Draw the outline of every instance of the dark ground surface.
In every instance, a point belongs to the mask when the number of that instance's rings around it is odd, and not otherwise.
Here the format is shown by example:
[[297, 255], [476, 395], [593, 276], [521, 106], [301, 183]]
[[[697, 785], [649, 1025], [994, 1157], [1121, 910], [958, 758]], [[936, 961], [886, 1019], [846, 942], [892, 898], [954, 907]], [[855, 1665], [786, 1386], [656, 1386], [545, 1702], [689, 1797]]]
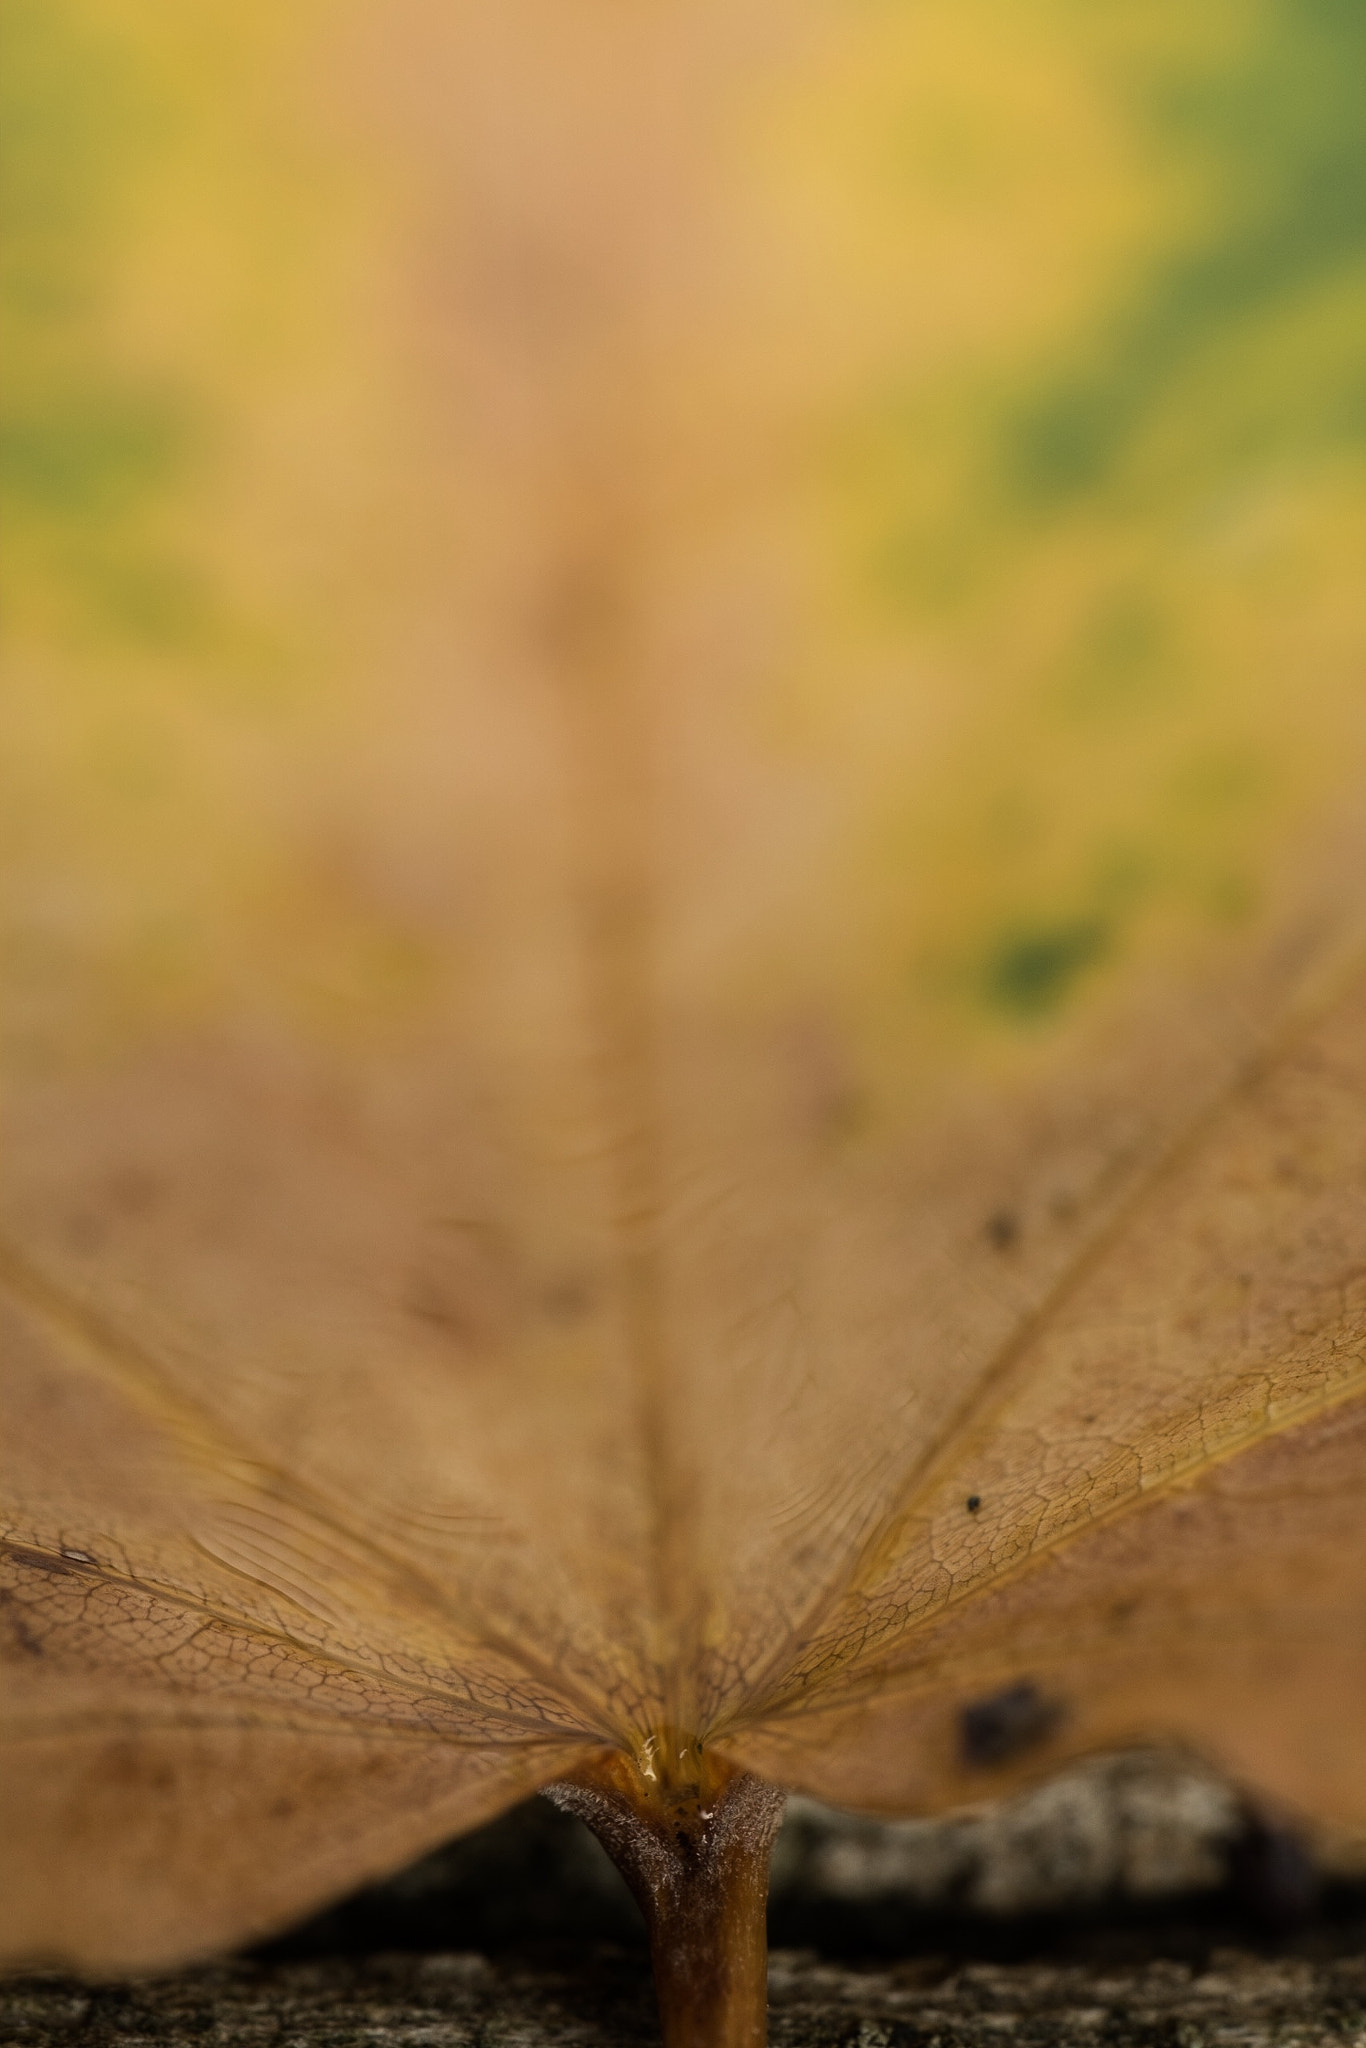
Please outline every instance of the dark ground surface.
[[[1292, 1839], [1250, 1817], [1223, 1789], [1158, 1762], [1112, 1761], [990, 1815], [886, 1829], [797, 1805], [775, 1862], [770, 1986], [774, 2048], [1067, 2048], [1130, 2044], [1140, 2048], [1314, 2048], [1330, 2043], [1366, 2048], [1366, 1881], [1322, 1879]], [[191, 2048], [541, 2048], [541, 2044], [655, 2044], [659, 2036], [637, 1913], [612, 1868], [580, 1825], [537, 1800], [245, 1957], [136, 1983], [96, 1986], [45, 1974], [0, 1986], [2, 2048]]]
[[[775, 1951], [769, 1975], [773, 2048], [982, 2048], [1007, 2041], [1028, 2048], [1102, 2048], [1102, 2043], [1167, 2048], [1320, 2048], [1320, 2044], [1366, 2044], [1365, 1910], [1351, 1928], [1335, 1925], [1272, 1951], [1203, 1944], [1197, 1928], [1182, 1928], [1176, 1947], [1205, 1949], [1195, 1961], [1171, 1956], [1164, 1941], [1104, 1937], [1028, 1961], [988, 1961], [928, 1953], [887, 1961], [822, 1958], [808, 1951]], [[179, 2048], [476, 2048], [540, 2048], [540, 2044], [655, 2044], [658, 2037], [645, 1957], [640, 1950], [595, 1943], [584, 1947], [316, 1958], [310, 1961], [243, 1961], [134, 1985], [94, 1988], [51, 1979], [14, 1984], [0, 1996], [0, 2039], [29, 2048], [138, 2048], [152, 2043]]]

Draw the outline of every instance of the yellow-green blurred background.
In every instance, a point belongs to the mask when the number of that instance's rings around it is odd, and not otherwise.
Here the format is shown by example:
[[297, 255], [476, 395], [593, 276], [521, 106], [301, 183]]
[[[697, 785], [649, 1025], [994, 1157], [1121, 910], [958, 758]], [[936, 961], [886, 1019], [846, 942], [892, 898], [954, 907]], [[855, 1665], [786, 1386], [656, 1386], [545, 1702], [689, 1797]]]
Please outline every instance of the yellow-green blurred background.
[[[254, 856], [212, 802], [213, 761], [346, 698], [350, 677], [403, 660], [478, 577], [478, 497], [459, 508], [459, 439], [431, 431], [412, 365], [460, 404], [462, 276], [521, 259], [496, 207], [479, 233], [479, 161], [523, 156], [527, 192], [560, 176], [559, 93], [574, 97], [609, 193], [636, 177], [629, 126], [614, 159], [610, 108], [647, 92], [680, 115], [643, 239], [662, 273], [693, 183], [721, 195], [692, 222], [693, 283], [655, 292], [669, 340], [637, 402], [645, 444], [701, 448], [659, 527], [736, 534], [736, 560], [782, 564], [759, 599], [774, 746], [861, 757], [865, 871], [934, 874], [914, 903], [862, 891], [871, 949], [963, 1027], [1029, 1031], [1157, 929], [1204, 938], [1257, 912], [1284, 833], [1351, 773], [1360, 742], [1366, 512], [1366, 18], [1354, 0], [857, 0], [826, 10], [695, 10], [688, 71], [599, 7], [588, 40], [527, 5], [479, 83], [480, 42], [453, 31], [471, 10], [137, 0], [6, 0], [4, 88], [4, 575], [13, 719], [6, 807], [21, 897], [56, 842], [120, 847], [110, 937], [155, 868], [158, 928], [138, 931], [138, 974], [175, 980], [184, 948], [167, 863], [187, 864], [182, 913]], [[613, 412], [612, 352], [569, 388], [531, 352], [507, 374], [529, 398], [517, 434], [554, 440], [565, 408]], [[718, 451], [753, 428], [753, 448], [729, 470]], [[544, 232], [573, 252], [573, 206]], [[612, 300], [612, 233], [593, 243]], [[480, 148], [460, 159], [461, 127], [482, 122]], [[383, 972], [406, 972], [391, 933]], [[641, 253], [621, 243], [619, 285]]]

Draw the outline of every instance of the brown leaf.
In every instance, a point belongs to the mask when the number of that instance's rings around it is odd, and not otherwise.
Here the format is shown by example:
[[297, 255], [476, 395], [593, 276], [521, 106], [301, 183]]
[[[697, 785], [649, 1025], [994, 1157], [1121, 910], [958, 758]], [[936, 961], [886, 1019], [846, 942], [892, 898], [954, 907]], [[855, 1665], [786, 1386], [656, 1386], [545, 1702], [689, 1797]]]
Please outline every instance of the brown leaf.
[[76, 291], [16, 301], [20, 521], [6, 747], [4, 1318], [4, 1942], [11, 1957], [128, 1969], [244, 1941], [556, 1779], [638, 1807], [664, 1843], [755, 1774], [865, 1809], [910, 1813], [981, 1798], [1106, 1744], [1175, 1739], [1307, 1816], [1366, 1823], [1366, 1544], [1366, 918], [1363, 480], [1347, 407], [1362, 336], [1349, 227], [1281, 274], [1272, 233], [1340, 125], [1297, 129], [1294, 78], [1330, 86], [1348, 59], [1272, 8], [1261, 42], [1208, 49], [1173, 0], [1141, 62], [1172, 93], [1208, 74], [1236, 109], [1285, 76], [1275, 195], [1242, 175], [1236, 120], [1186, 144], [1122, 83], [1139, 61], [1118, 17], [1083, 28], [1060, 6], [830, 9], [398, 6], [282, 25], [274, 8], [99, 8], [70, 0], [24, 28], [33, 141], [26, 262]]

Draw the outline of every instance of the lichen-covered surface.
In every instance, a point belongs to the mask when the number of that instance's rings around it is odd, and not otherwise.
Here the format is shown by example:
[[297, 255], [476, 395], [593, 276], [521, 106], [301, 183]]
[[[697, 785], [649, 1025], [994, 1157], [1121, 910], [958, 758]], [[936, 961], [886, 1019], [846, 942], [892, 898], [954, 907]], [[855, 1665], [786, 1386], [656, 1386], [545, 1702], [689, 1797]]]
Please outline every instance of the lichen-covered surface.
[[[272, 1965], [240, 1962], [127, 1986], [92, 1988], [57, 1979], [29, 1980], [0, 1992], [0, 2022], [6, 2047], [161, 2048], [419, 2048], [534, 2048], [557, 2042], [621, 2048], [658, 2039], [644, 1957], [605, 1946], [572, 1962], [466, 1952]], [[970, 2048], [1008, 2040], [1028, 2048], [1121, 2043], [1146, 2048], [1297, 2048], [1366, 2043], [1366, 1955], [1262, 1956], [1240, 1949], [1215, 1949], [1204, 1968], [1165, 1957], [1118, 1965], [1099, 1962], [947, 1963], [931, 1956], [888, 1965], [839, 1964], [796, 1950], [776, 1953], [770, 1973], [773, 2048]]]

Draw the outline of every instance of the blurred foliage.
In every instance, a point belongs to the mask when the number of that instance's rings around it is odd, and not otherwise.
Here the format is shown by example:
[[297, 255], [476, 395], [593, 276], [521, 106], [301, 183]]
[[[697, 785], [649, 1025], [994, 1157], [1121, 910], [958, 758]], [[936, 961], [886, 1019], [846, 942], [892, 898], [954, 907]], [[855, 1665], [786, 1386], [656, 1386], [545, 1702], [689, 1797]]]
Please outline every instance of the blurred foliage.
[[8, 539], [6, 595], [10, 611], [50, 610], [56, 586], [63, 609], [85, 622], [152, 641], [177, 641], [196, 624], [202, 600], [188, 566], [168, 552], [150, 516], [184, 480], [194, 442], [194, 401], [177, 378], [119, 341], [118, 318], [130, 206], [165, 149], [168, 109], [125, 39], [95, 10], [36, 0], [8, 0], [3, 14], [6, 55], [0, 108], [0, 197], [5, 223], [0, 298], [5, 374], [0, 430], [0, 483]]
[[[1068, 262], [1061, 317], [1000, 323], [935, 371], [885, 385], [842, 455], [848, 513], [875, 613], [918, 641], [949, 691], [982, 706], [937, 802], [887, 821], [874, 856], [914, 866], [951, 842], [975, 903], [953, 905], [920, 947], [917, 972], [964, 1024], [966, 998], [1006, 1024], [1028, 1024], [1052, 1012], [1147, 927], [1188, 924], [1197, 943], [1257, 911], [1281, 830], [1331, 785], [1338, 719], [1353, 719], [1364, 643], [1358, 562], [1366, 504], [1362, 461], [1366, 403], [1366, 19], [1343, 0], [1270, 0], [1244, 10], [1061, 6], [1029, 10], [1037, 30], [1083, 61], [1105, 133], [1124, 137], [1118, 170], [1096, 151], [1094, 183], [1074, 188], [1076, 207], [1103, 206], [1109, 176], [1114, 227]], [[1316, 708], [1298, 723], [1295, 679], [1308, 680]], [[1118, 196], [1124, 178], [1138, 179], [1137, 202]]]
[[[926, 770], [867, 807], [858, 859], [873, 945], [954, 1030], [1033, 1027], [1123, 959], [1146, 930], [1207, 936], [1256, 912], [1282, 835], [1331, 782], [1366, 640], [1359, 597], [1366, 421], [1366, 20], [1350, 0], [1273, 0], [1192, 10], [1171, 0], [997, 0], [958, 11], [883, 0], [843, 19], [794, 102], [773, 169], [816, 247], [829, 211], [827, 287], [853, 322], [887, 329], [821, 426], [792, 497], [814, 507], [837, 637], [812, 635], [806, 689], [813, 742], [856, 717], [877, 729], [876, 699], [936, 702]], [[3, 262], [5, 601], [11, 633], [85, 690], [98, 667], [123, 736], [104, 755], [137, 753], [135, 702], [169, 658], [179, 692], [219, 698], [297, 690], [363, 577], [379, 588], [383, 546], [354, 508], [428, 458], [393, 441], [392, 390], [405, 371], [376, 369], [346, 278], [386, 275], [375, 252], [392, 231], [374, 157], [353, 174], [371, 187], [371, 219], [361, 220], [335, 138], [299, 120], [331, 30], [315, 10], [168, 10], [142, 0], [5, 0]], [[898, 944], [879, 925], [908, 923], [899, 876], [928, 873], [936, 887]], [[1287, 708], [1290, 678], [1312, 672], [1320, 710], [1303, 733]]]

